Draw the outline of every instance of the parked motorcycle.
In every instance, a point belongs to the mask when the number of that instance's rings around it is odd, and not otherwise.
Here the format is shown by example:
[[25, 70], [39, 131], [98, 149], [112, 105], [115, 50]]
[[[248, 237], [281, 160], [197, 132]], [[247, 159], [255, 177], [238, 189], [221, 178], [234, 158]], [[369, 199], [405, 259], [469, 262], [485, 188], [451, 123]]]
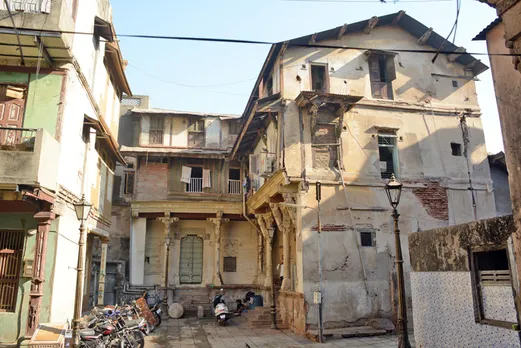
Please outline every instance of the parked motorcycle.
[[221, 289], [219, 294], [214, 295], [213, 303], [214, 315], [217, 321], [217, 323], [224, 326], [229, 318], [230, 318], [230, 314], [228, 309], [223, 298], [223, 289]]
[[157, 293], [157, 291], [152, 294], [150, 292], [146, 291], [143, 295], [149, 307], [149, 309], [152, 313], [156, 321], [155, 326], [151, 327], [151, 331], [160, 326], [162, 321], [161, 315], [162, 311], [161, 307], [162, 303], [161, 299]]

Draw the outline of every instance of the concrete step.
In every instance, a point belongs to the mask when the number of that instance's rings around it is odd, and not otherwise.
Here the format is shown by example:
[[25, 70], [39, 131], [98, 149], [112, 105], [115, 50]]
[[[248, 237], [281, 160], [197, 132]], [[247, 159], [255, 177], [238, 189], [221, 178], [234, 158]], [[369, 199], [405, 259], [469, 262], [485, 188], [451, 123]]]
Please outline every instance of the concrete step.
[[[346, 338], [363, 337], [368, 337], [379, 336], [387, 334], [387, 331], [382, 329], [375, 329], [369, 326], [359, 326], [357, 327], [351, 327], [335, 329], [327, 329], [323, 330], [323, 335], [325, 338], [338, 337]], [[313, 341], [318, 342], [318, 330], [310, 330], [306, 332], [306, 337]]]

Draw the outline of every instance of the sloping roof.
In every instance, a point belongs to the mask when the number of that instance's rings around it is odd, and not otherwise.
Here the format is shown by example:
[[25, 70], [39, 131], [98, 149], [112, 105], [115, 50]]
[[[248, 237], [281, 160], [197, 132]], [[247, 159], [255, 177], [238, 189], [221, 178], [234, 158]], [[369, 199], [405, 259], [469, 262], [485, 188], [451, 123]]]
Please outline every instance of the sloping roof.
[[[399, 12], [378, 17], [378, 20], [375, 28], [385, 26], [392, 26], [399, 27], [418, 39], [430, 29], [415, 19], [408, 15], [403, 10]], [[372, 19], [368, 19], [359, 22], [348, 24], [345, 27], [341, 26], [331, 29], [313, 34], [307, 35], [291, 40], [287, 42], [288, 46], [308, 45], [313, 36], [315, 36], [315, 42], [334, 39], [336, 40], [341, 32], [345, 35], [352, 33], [364, 31], [368, 23]], [[437, 50], [441, 48], [443, 51], [454, 52], [459, 48], [447, 40], [444, 44], [445, 38], [433, 31], [425, 43], [425, 44]], [[477, 59], [467, 53], [462, 53], [455, 61], [465, 66], [473, 64]], [[489, 68], [484, 64], [478, 61], [473, 68], [474, 75], [478, 75]]]
[[[248, 102], [242, 115], [243, 128], [237, 139], [232, 151], [232, 158], [236, 153], [244, 138], [248, 138], [245, 133], [250, 129], [248, 142], [257, 137], [253, 134], [252, 129], [260, 129], [267, 118], [264, 116], [259, 116], [255, 117], [256, 104], [259, 100], [259, 84], [263, 77], [272, 71], [274, 65], [281, 53], [287, 47], [294, 47], [303, 46], [310, 47], [310, 41], [318, 42], [324, 40], [338, 39], [341, 33], [343, 36], [352, 33], [364, 31], [371, 18], [359, 22], [348, 24], [324, 31], [304, 36], [272, 45], [251, 93]], [[418, 39], [422, 37], [430, 29], [413, 18], [409, 16], [403, 11], [378, 17], [377, 23], [375, 27], [390, 26], [394, 26], [399, 27]], [[440, 49], [445, 52], [453, 52], [457, 53], [458, 47], [453, 44], [437, 33], [432, 32], [425, 44], [436, 50]], [[478, 75], [489, 68], [480, 61], [469, 54], [462, 52], [455, 61], [465, 66], [471, 66], [474, 75]], [[321, 47], [318, 43], [316, 47]]]
[[134, 113], [147, 114], [156, 114], [169, 115], [186, 116], [209, 117], [217, 117], [223, 120], [232, 119], [236, 119], [240, 118], [240, 115], [230, 114], [206, 113], [202, 112], [180, 111], [164, 109], [154, 108], [134, 108], [130, 111]]
[[486, 27], [478, 34], [471, 40], [476, 41], [486, 40], [486, 36], [489, 31], [491, 30], [497, 25], [502, 22], [502, 18], [498, 17]]

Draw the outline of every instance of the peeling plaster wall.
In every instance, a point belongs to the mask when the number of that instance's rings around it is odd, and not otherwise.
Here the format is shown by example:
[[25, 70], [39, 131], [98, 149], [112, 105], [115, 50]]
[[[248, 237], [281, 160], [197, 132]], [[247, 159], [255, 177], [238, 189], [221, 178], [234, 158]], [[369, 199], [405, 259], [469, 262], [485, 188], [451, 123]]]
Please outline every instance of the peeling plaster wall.
[[[204, 220], [182, 220], [171, 226], [171, 235], [175, 238], [171, 247], [169, 280], [170, 284], [178, 286], [200, 287], [212, 284], [215, 271], [215, 228], [212, 223]], [[237, 272], [222, 272], [224, 284], [253, 284], [257, 266], [257, 251], [256, 232], [247, 221], [234, 221], [223, 224], [221, 232], [221, 265], [223, 265], [223, 256], [237, 256]], [[164, 223], [148, 218], [147, 223], [145, 254], [144, 283], [149, 285], [162, 284], [162, 276], [164, 267], [162, 263], [164, 248]], [[179, 284], [180, 248], [180, 239], [187, 235], [196, 235], [203, 238], [203, 282], [199, 284]]]
[[[430, 74], [440, 74], [456, 76], [467, 76], [464, 67], [458, 63], [449, 62], [446, 55], [440, 55], [433, 65], [431, 61], [433, 55], [427, 54], [420, 54], [398, 53], [395, 59], [395, 63], [397, 78], [393, 83], [393, 93], [396, 100], [415, 102], [427, 100], [431, 95], [434, 106], [445, 104], [461, 107], [477, 107], [477, 96], [473, 80], [458, 79], [458, 88], [452, 87], [452, 78], [434, 76]], [[364, 54], [365, 50], [343, 50], [335, 49], [290, 47], [283, 54], [283, 78], [284, 84], [283, 97], [293, 99], [302, 91], [310, 90], [310, 84], [311, 76], [309, 63], [318, 63], [327, 64], [327, 68], [331, 93], [358, 95], [372, 99], [368, 63]], [[414, 50], [425, 50], [428, 46], [419, 45], [416, 38], [400, 28], [387, 26], [373, 29], [370, 34], [360, 33], [352, 33], [344, 36], [339, 40], [320, 41], [324, 45], [340, 45], [371, 48], [383, 50], [391, 46]], [[300, 82], [295, 78], [300, 75]], [[307, 66], [304, 70], [301, 65]]]

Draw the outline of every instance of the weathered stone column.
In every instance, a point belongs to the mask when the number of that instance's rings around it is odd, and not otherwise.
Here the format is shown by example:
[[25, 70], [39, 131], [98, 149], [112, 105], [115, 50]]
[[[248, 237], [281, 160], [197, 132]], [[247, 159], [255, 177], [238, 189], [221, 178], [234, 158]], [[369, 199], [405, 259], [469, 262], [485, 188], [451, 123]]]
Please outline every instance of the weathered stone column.
[[41, 211], [34, 215], [34, 218], [37, 222], [37, 230], [33, 264], [33, 272], [31, 281], [30, 298], [28, 314], [28, 319], [26, 329], [26, 336], [30, 338], [38, 326], [40, 317], [41, 304], [43, 295], [43, 286], [45, 274], [45, 267], [47, 243], [48, 234], [51, 222], [55, 219], [55, 214], [49, 211]]
[[169, 270], [169, 264], [170, 250], [172, 243], [172, 239], [170, 235], [171, 224], [178, 222], [180, 218], [174, 217], [170, 217], [170, 212], [166, 212], [164, 217], [162, 217], [156, 219], [164, 224], [164, 239], [163, 262], [162, 261], [163, 268], [163, 274], [162, 279], [165, 289], [165, 294], [169, 284], [168, 280]]
[[281, 288], [283, 290], [290, 290], [291, 286], [290, 267], [291, 269], [290, 260], [290, 246], [291, 224], [291, 220], [289, 214], [285, 213], [283, 216], [283, 262], [284, 266], [283, 271], [283, 280]]
[[103, 237], [101, 240], [102, 243], [101, 248], [101, 252], [100, 265], [98, 285], [98, 290], [97, 305], [104, 305], [104, 293], [105, 285], [106, 269], [106, 265], [108, 246], [109, 238]]
[[221, 259], [220, 247], [221, 243], [221, 228], [223, 223], [229, 222], [229, 219], [223, 217], [223, 213], [224, 212], [220, 211], [216, 213], [216, 218], [208, 218], [207, 220], [213, 223], [215, 227], [215, 264], [216, 264], [214, 277], [213, 284], [222, 284], [221, 273], [220, 259]]

